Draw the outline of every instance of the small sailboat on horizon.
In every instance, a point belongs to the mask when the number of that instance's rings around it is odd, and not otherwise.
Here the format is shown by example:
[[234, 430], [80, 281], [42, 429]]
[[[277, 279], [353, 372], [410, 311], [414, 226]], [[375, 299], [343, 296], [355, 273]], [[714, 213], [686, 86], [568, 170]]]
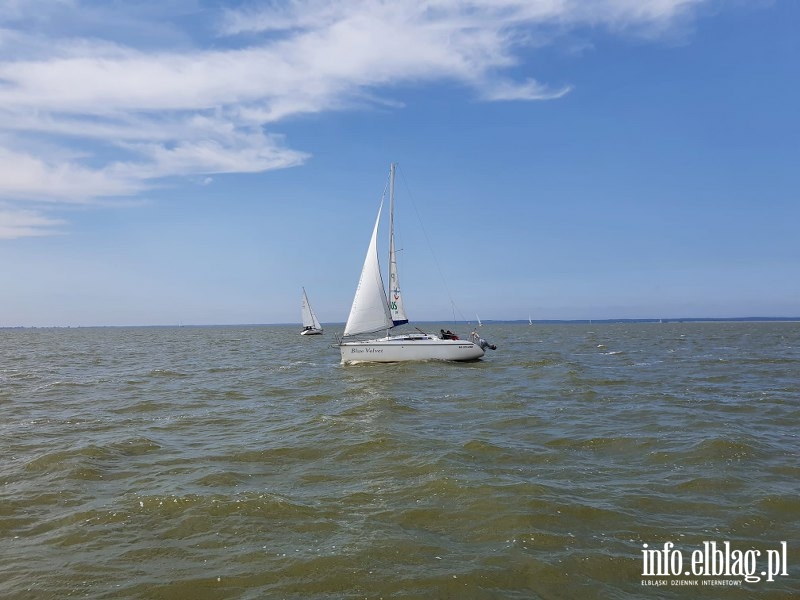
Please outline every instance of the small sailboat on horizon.
[[308, 299], [306, 291], [303, 286], [302, 290], [301, 309], [301, 316], [303, 327], [300, 333], [302, 335], [319, 335], [323, 334], [323, 329], [312, 308]]
[[[339, 343], [342, 363], [375, 362], [398, 362], [436, 360], [451, 361], [468, 361], [480, 359], [490, 345], [473, 333], [471, 338], [475, 341], [445, 338], [423, 332], [389, 336], [389, 330], [397, 326], [408, 323], [399, 282], [394, 241], [394, 185], [396, 165], [390, 165], [389, 183], [389, 266], [390, 296], [387, 297], [381, 274], [377, 245], [378, 232], [384, 201], [382, 197], [358, 284], [342, 338]], [[386, 337], [364, 340], [344, 341], [356, 335], [373, 333], [386, 329]]]

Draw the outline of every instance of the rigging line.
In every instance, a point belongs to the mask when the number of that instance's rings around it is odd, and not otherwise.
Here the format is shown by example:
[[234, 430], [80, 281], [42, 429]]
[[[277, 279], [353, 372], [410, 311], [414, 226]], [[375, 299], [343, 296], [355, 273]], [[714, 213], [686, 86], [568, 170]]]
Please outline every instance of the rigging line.
[[[397, 163], [396, 176], [399, 174], [407, 192], [419, 224], [424, 236], [433, 260], [452, 306], [454, 315], [454, 323], [455, 321], [455, 316], [456, 304], [452, 296], [440, 265], [435, 253], [429, 237], [414, 200], [413, 194], [403, 172], [399, 168], [399, 163]], [[466, 321], [459, 308], [458, 312], [462, 315], [462, 320]]]
[[455, 323], [457, 322], [455, 313], [456, 309], [461, 317], [461, 321], [468, 323], [470, 323], [469, 322], [454, 302], [453, 302], [452, 306], [453, 310], [453, 322]]

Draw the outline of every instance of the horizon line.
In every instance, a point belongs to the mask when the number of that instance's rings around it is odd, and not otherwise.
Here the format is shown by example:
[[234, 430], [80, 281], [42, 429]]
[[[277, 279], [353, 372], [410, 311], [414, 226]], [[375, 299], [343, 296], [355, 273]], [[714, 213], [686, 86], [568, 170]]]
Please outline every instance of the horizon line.
[[[531, 319], [530, 324], [598, 324], [633, 323], [654, 323], [658, 324], [692, 322], [800, 322], [800, 316], [794, 317], [773, 317], [752, 316], [748, 317], [684, 317], [662, 318], [607, 318], [595, 319], [591, 318], [575, 319]], [[278, 326], [297, 326], [299, 322], [274, 322], [272, 323], [243, 323], [187, 324], [180, 323], [172, 324], [106, 324], [84, 325], [0, 325], [0, 329], [40, 329], [85, 328], [155, 328], [190, 327], [198, 328], [207, 327], [255, 327]], [[418, 324], [436, 324], [449, 323], [477, 325], [476, 321], [447, 319], [449, 320], [432, 320], [414, 321]], [[529, 323], [529, 319], [481, 319], [482, 324], [492, 323], [499, 324]], [[346, 322], [329, 322], [321, 324], [331, 326], [344, 326]]]

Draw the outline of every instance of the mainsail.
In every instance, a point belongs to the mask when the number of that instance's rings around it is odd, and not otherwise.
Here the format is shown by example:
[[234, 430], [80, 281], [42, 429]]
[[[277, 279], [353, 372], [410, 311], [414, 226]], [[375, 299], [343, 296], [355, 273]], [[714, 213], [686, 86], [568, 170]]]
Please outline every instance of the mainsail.
[[389, 306], [393, 324], [396, 326], [408, 323], [408, 319], [405, 312], [398, 276], [395, 246], [394, 225], [394, 190], [395, 164], [391, 164], [390, 173], [390, 229], [389, 252]]
[[383, 204], [381, 202], [362, 270], [361, 275], [344, 332], [344, 336], [368, 333], [391, 328], [393, 324], [380, 270], [377, 248], [377, 238], [380, 219]]

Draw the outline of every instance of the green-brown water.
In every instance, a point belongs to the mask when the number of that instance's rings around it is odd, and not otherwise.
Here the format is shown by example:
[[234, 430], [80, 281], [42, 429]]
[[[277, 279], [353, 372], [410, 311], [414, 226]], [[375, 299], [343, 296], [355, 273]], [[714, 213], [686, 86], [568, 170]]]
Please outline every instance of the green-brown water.
[[[667, 323], [663, 324], [489, 324], [480, 332], [499, 347], [481, 362], [341, 366], [330, 326], [323, 337], [299, 337], [297, 327], [107, 328], [0, 330], [0, 597], [7, 600], [81, 598], [111, 599], [410, 598], [794, 598], [800, 592], [800, 555], [800, 323]], [[786, 542], [787, 574], [745, 583], [742, 576], [643, 576], [644, 545], [659, 550], [671, 541], [683, 557], [683, 572], [704, 541], [742, 551], [759, 550], [757, 572], [767, 568], [767, 555]], [[712, 580], [738, 582], [735, 586], [703, 585]], [[677, 581], [698, 581], [698, 587], [669, 585]]]

